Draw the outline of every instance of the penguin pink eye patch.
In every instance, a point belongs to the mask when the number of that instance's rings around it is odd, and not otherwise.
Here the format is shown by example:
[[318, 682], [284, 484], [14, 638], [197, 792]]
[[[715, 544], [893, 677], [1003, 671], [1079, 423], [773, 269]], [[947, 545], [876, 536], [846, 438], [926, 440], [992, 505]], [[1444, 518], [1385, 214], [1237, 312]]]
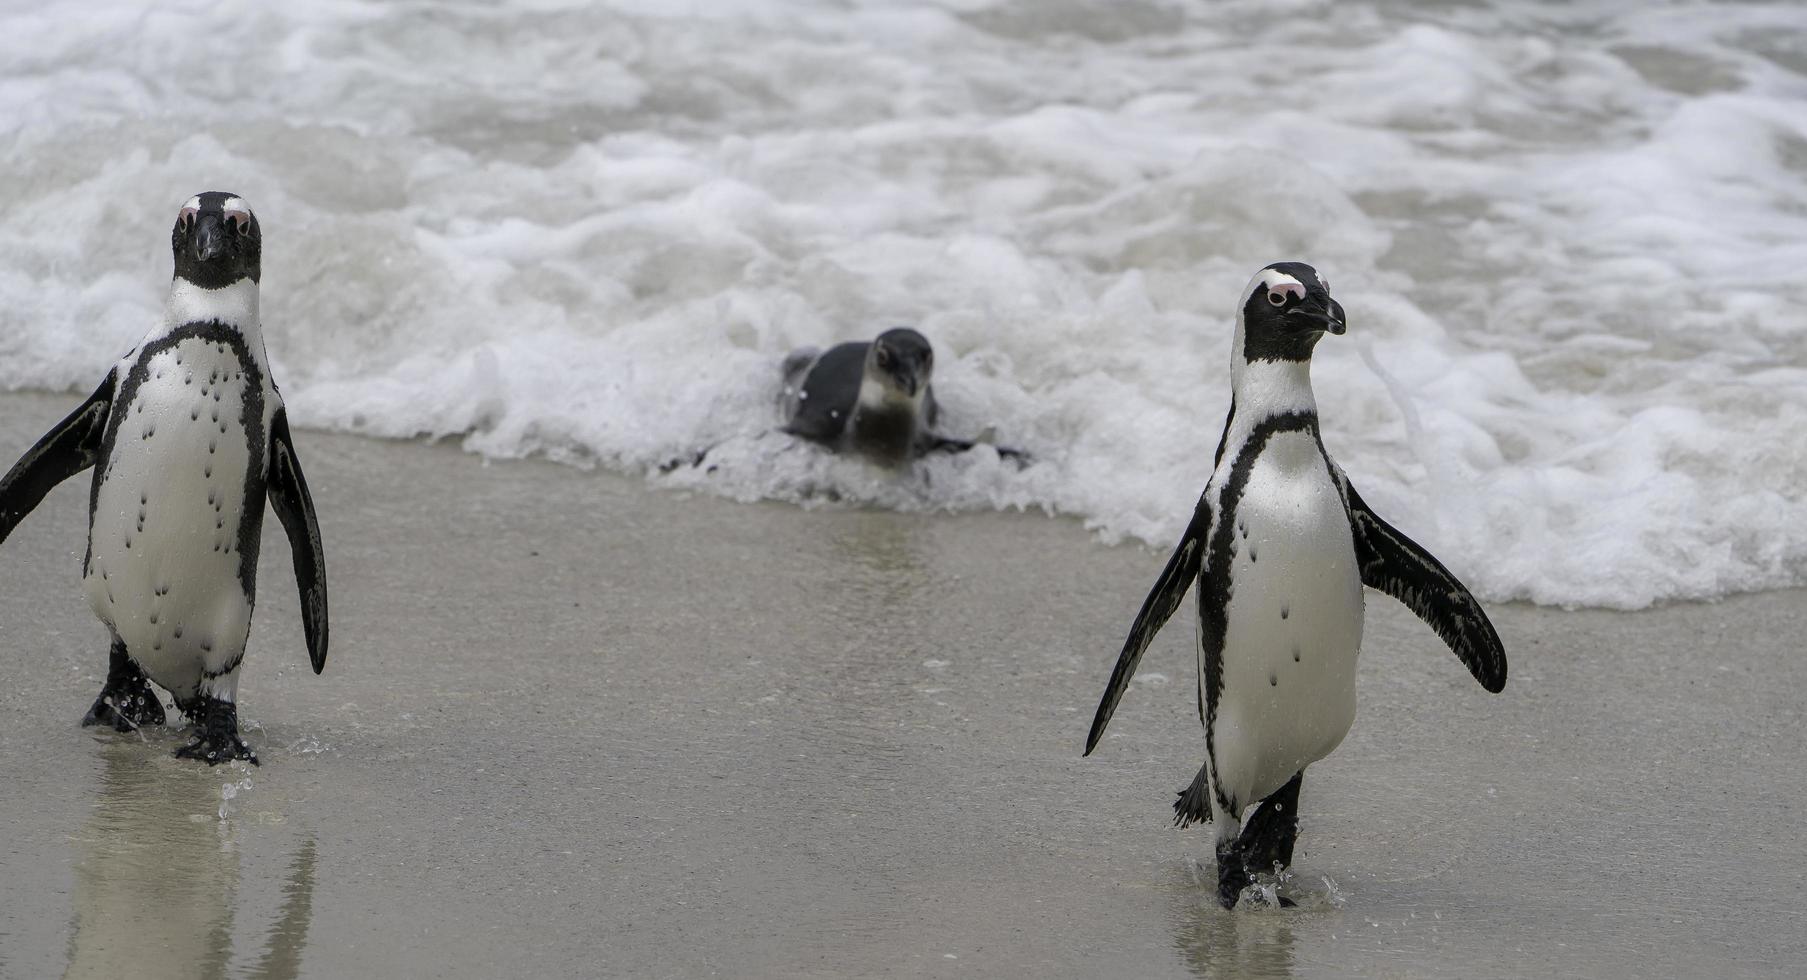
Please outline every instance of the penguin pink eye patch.
[[1269, 288], [1268, 299], [1271, 304], [1277, 307], [1285, 305], [1289, 298], [1297, 300], [1305, 299], [1306, 291], [1304, 286], [1296, 282], [1279, 284]]
[[[250, 212], [236, 209], [230, 209], [223, 212], [227, 224], [236, 234], [245, 235], [250, 234], [251, 226], [251, 217]], [[183, 207], [179, 213], [178, 224], [191, 227], [198, 218], [198, 209], [191, 207]]]

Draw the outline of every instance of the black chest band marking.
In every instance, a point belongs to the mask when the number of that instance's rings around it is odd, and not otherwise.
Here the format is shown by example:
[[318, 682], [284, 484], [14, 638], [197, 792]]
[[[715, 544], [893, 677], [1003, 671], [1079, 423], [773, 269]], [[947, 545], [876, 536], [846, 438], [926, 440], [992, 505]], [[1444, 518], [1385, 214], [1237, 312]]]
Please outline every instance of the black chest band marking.
[[1206, 552], [1206, 563], [1198, 584], [1200, 644], [1203, 652], [1204, 701], [1201, 705], [1211, 766], [1212, 790], [1224, 814], [1235, 814], [1235, 804], [1222, 785], [1215, 752], [1214, 723], [1223, 688], [1223, 656], [1227, 630], [1227, 612], [1233, 591], [1229, 569], [1236, 552], [1235, 532], [1236, 512], [1257, 459], [1271, 438], [1282, 433], [1305, 431], [1321, 444], [1318, 418], [1315, 412], [1289, 412], [1268, 417], [1256, 425], [1239, 450], [1218, 500], [1216, 520]]

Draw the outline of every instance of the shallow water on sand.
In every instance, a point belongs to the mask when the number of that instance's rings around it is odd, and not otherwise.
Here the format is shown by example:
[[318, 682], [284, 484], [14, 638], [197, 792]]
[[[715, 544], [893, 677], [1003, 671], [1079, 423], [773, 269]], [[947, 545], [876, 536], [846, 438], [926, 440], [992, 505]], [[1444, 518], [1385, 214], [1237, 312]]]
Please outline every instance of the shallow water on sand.
[[[177, 732], [118, 737], [75, 727], [105, 669], [103, 637], [77, 589], [85, 490], [59, 488], [0, 551], [0, 977], [725, 976], [1267, 977], [1792, 976], [1807, 956], [1807, 856], [1797, 842], [1807, 674], [1794, 639], [1807, 630], [1807, 594], [1777, 593], [1628, 614], [1498, 606], [1492, 612], [1514, 659], [1507, 693], [1488, 697], [1428, 631], [1387, 598], [1372, 597], [1356, 727], [1344, 746], [1306, 775], [1297, 880], [1308, 910], [1227, 913], [1213, 905], [1207, 835], [1169, 827], [1171, 795], [1200, 761], [1188, 609], [1156, 643], [1098, 754], [1078, 754], [1121, 635], [1165, 555], [1098, 544], [1076, 523], [1023, 515], [918, 515], [690, 500], [621, 478], [532, 463], [487, 465], [452, 449], [302, 433], [300, 447], [326, 530], [336, 644], [323, 677], [308, 670], [281, 533], [265, 538], [260, 611], [240, 695], [262, 768], [206, 770], [169, 758]], [[66, 411], [70, 398], [0, 396], [0, 455], [9, 459]]]

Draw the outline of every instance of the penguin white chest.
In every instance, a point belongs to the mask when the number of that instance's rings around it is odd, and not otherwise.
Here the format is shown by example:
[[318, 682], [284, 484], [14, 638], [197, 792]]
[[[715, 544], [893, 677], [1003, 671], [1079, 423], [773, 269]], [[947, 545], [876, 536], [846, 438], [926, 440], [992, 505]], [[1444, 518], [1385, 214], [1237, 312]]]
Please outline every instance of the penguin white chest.
[[253, 602], [256, 553], [262, 518], [268, 397], [262, 370], [242, 359], [236, 346], [195, 336], [147, 354], [125, 376], [115, 406], [116, 418], [91, 516], [86, 588], [93, 610], [126, 644], [131, 655], [156, 682], [182, 696], [193, 690], [204, 670], [215, 671], [240, 659], [248, 633]]
[[1219, 775], [1225, 790], [1244, 805], [1269, 795], [1306, 766], [1329, 754], [1349, 731], [1355, 712], [1355, 670], [1363, 624], [1363, 592], [1346, 510], [1314, 435], [1298, 430], [1274, 436], [1256, 459], [1238, 503], [1228, 515], [1235, 553], [1230, 565], [1231, 594], [1226, 613], [1220, 694], [1213, 735]]

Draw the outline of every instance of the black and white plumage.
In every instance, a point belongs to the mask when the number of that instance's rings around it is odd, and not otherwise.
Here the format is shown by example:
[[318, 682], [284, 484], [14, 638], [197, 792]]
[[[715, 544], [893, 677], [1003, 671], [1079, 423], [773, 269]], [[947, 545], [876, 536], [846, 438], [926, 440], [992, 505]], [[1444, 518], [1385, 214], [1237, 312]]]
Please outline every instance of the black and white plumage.
[[[1433, 628], [1490, 693], [1503, 689], [1508, 668], [1502, 644], [1477, 600], [1439, 561], [1373, 513], [1323, 448], [1309, 374], [1312, 349], [1325, 332], [1343, 334], [1345, 319], [1322, 277], [1307, 264], [1283, 261], [1257, 272], [1241, 298], [1233, 356], [1231, 409], [1206, 487], [1186, 531], [1131, 627], [1087, 737], [1086, 755], [1097, 746], [1148, 644], [1198, 582], [1199, 714], [1205, 729], [1206, 762], [1175, 804], [1178, 824], [1211, 821], [1216, 830], [1220, 901], [1230, 907], [1254, 874], [1290, 864], [1297, 828], [1297, 800], [1305, 767], [1334, 751], [1352, 725], [1355, 708], [1355, 669], [1363, 623], [1364, 584], [1396, 597]], [[1244, 827], [1244, 811], [1259, 805]]]
[[250, 208], [234, 194], [210, 192], [192, 197], [180, 210], [172, 235], [175, 271], [163, 321], [117, 364], [87, 401], [30, 449], [0, 481], [0, 542], [56, 484], [92, 466], [89, 541], [83, 569], [89, 604], [112, 634], [108, 679], [83, 724], [111, 724], [121, 730], [164, 721], [163, 707], [146, 680], [166, 688], [196, 726], [195, 740], [176, 754], [215, 764], [234, 757], [257, 761], [237, 732], [237, 685], [254, 607], [257, 559], [266, 498], [289, 535], [310, 658], [316, 673], [323, 669], [328, 645], [327, 590], [319, 527], [277, 389], [270, 378], [259, 313], [262, 232]]
[[[916, 330], [901, 327], [884, 331], [874, 341], [842, 343], [823, 351], [810, 347], [790, 353], [783, 364], [783, 431], [840, 452], [855, 452], [883, 466], [898, 467], [931, 452], [961, 452], [974, 448], [975, 442], [938, 435], [939, 409], [930, 383], [934, 355], [929, 341]], [[1022, 460], [1022, 452], [996, 446], [999, 456]]]

